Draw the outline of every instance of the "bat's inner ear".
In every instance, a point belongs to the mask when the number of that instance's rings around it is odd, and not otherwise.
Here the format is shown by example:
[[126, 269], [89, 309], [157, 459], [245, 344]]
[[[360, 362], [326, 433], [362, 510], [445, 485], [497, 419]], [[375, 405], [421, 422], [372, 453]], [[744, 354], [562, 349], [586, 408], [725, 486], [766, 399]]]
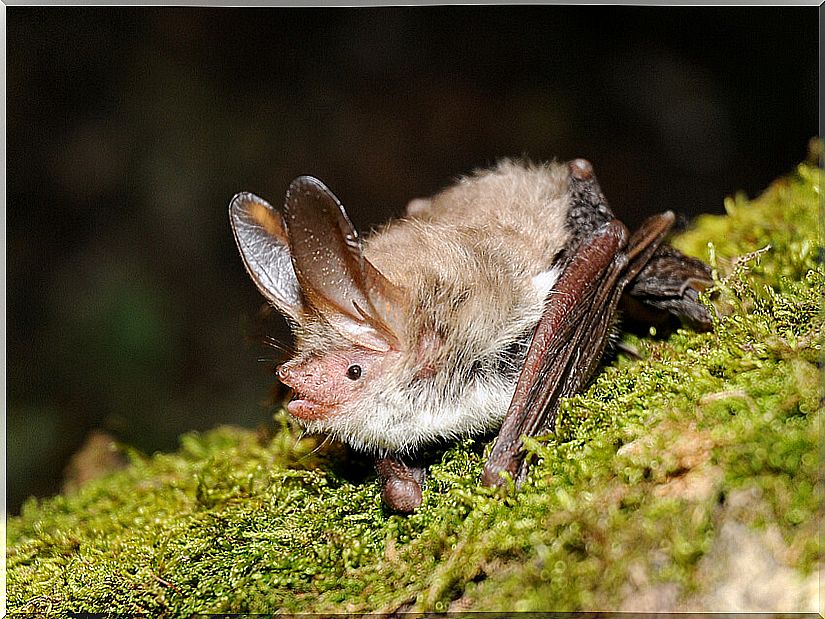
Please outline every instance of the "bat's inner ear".
[[349, 315], [334, 309], [323, 309], [318, 312], [334, 330], [352, 343], [377, 352], [385, 352], [399, 347], [399, 341], [395, 334], [376, 327], [365, 320], [354, 318]]
[[304, 297], [314, 310], [350, 341], [374, 350], [385, 350], [399, 346], [404, 322], [402, 314], [406, 305], [404, 292], [390, 281], [367, 260], [363, 253], [361, 240], [338, 199], [321, 181], [312, 177], [300, 177], [292, 182], [285, 201], [284, 212], [293, 266]]

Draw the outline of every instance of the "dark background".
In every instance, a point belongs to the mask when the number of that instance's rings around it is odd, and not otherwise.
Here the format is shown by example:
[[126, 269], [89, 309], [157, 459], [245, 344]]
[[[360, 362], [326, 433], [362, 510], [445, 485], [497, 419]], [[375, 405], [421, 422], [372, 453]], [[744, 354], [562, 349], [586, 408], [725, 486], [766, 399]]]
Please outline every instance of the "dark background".
[[291, 178], [308, 172], [321, 178], [343, 199], [357, 227], [364, 229], [400, 212], [408, 199], [437, 191], [457, 175], [506, 155], [591, 159], [615, 211], [631, 226], [651, 212], [669, 208], [690, 216], [700, 212], [722, 212], [723, 197], [741, 189], [753, 195], [805, 157], [807, 140], [817, 133], [817, 8], [484, 7], [299, 9], [7, 8], [8, 73], [7, 248], [7, 442], [8, 508], [13, 514], [26, 496], [58, 492], [68, 459], [97, 428], [147, 453], [175, 448], [179, 433], [230, 422], [250, 427], [271, 425], [272, 366], [279, 353], [260, 344], [263, 332], [285, 340], [285, 322], [260, 310], [263, 302], [244, 272], [228, 226], [226, 207], [234, 192], [249, 189], [279, 204]]

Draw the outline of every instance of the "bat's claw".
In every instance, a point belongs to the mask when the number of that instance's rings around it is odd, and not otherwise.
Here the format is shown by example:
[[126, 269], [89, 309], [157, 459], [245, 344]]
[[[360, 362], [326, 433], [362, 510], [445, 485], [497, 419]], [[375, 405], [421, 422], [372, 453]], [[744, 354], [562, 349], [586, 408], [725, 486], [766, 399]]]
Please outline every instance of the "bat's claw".
[[591, 179], [593, 175], [593, 166], [587, 159], [579, 158], [569, 162], [569, 167], [571, 175], [578, 180], [586, 181]]
[[507, 485], [508, 479], [503, 473], [509, 473], [509, 479], [515, 478], [515, 474], [520, 465], [523, 455], [520, 451], [513, 450], [487, 462], [481, 474], [481, 484], [487, 487], [502, 487]]
[[422, 487], [426, 471], [423, 467], [411, 467], [395, 457], [383, 457], [376, 460], [375, 467], [382, 484], [381, 498], [383, 502], [390, 510], [401, 513], [411, 513], [419, 507], [423, 500]]

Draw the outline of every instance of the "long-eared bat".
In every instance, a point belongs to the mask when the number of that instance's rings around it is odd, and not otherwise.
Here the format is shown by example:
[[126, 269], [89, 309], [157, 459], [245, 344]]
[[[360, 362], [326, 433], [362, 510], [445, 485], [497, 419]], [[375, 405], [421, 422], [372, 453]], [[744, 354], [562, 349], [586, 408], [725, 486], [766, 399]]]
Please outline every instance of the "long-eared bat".
[[596, 370], [615, 325], [620, 300], [652, 321], [675, 316], [694, 329], [709, 330], [711, 318], [697, 296], [710, 282], [709, 267], [661, 243], [675, 221], [671, 211], [649, 218], [633, 236], [611, 212], [588, 161], [578, 158], [568, 163], [535, 164], [504, 160], [492, 169], [474, 172], [432, 198], [411, 201], [404, 216], [364, 238], [358, 235], [337, 197], [317, 179], [305, 175], [291, 182], [281, 211], [248, 192], [236, 195], [230, 203], [230, 221], [246, 268], [261, 293], [287, 318], [294, 330], [297, 354], [278, 368], [278, 378], [295, 392], [287, 411], [310, 431], [328, 434], [374, 456], [386, 506], [403, 513], [419, 506], [424, 473], [415, 456], [432, 444], [499, 430], [481, 479], [487, 485], [502, 484], [504, 471], [517, 481], [526, 474], [521, 439], [552, 431], [561, 398], [578, 393]]

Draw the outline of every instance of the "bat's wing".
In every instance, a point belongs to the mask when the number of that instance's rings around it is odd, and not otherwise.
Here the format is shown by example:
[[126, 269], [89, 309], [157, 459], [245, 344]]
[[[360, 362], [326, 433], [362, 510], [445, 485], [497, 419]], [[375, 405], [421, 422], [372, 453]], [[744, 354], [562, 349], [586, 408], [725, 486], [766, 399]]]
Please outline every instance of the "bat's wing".
[[712, 279], [709, 267], [699, 260], [683, 255], [677, 250], [667, 245], [662, 245], [626, 289], [622, 302], [623, 313], [626, 317], [635, 318], [646, 324], [663, 324], [675, 317], [682, 323], [697, 331], [708, 331], [713, 327], [707, 308], [698, 299], [700, 293], [712, 285]]
[[619, 301], [625, 288], [649, 262], [674, 222], [673, 214], [669, 212], [649, 218], [629, 240], [626, 227], [619, 220], [611, 219], [584, 238], [568, 258], [567, 266], [552, 290], [544, 312], [537, 326], [509, 409], [484, 469], [482, 480], [485, 485], [503, 484], [502, 472], [508, 472], [513, 479], [520, 480], [524, 475], [522, 436], [535, 436], [553, 429], [561, 398], [577, 393], [596, 370], [604, 351]]

